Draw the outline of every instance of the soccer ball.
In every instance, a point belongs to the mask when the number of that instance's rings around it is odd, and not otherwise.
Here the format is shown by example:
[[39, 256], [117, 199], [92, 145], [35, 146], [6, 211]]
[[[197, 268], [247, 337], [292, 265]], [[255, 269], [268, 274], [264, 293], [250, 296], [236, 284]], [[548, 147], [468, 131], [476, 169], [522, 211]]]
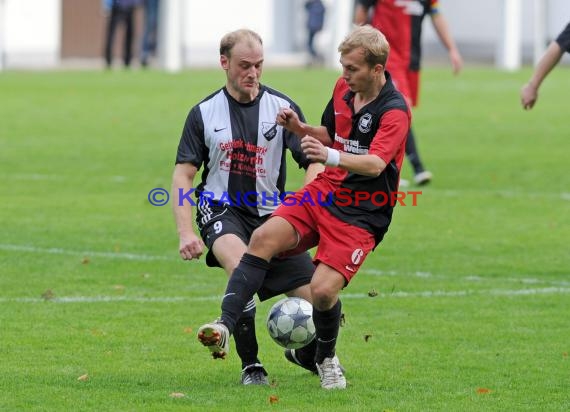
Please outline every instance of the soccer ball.
[[310, 343], [315, 337], [315, 329], [312, 317], [312, 305], [307, 301], [298, 297], [287, 297], [275, 303], [270, 310], [267, 319], [267, 325], [269, 334], [274, 341], [281, 346], [288, 349], [298, 349], [303, 347]]

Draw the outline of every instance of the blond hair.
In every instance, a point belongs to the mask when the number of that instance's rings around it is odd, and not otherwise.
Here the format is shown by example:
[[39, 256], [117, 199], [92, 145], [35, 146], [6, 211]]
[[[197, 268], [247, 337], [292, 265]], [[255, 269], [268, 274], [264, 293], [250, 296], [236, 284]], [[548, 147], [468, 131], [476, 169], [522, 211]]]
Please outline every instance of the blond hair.
[[390, 47], [384, 35], [378, 30], [369, 25], [362, 26], [359, 26], [352, 30], [339, 45], [338, 50], [341, 54], [346, 54], [358, 48], [363, 48], [365, 56], [365, 60], [371, 68], [377, 64], [385, 66], [389, 55]]
[[251, 44], [252, 43], [259, 43], [261, 46], [263, 43], [260, 35], [253, 31], [249, 29], [241, 29], [234, 31], [230, 32], [223, 36], [220, 43], [220, 55], [223, 55], [227, 57], [231, 57], [231, 51], [236, 44], [242, 41], [247, 41]]

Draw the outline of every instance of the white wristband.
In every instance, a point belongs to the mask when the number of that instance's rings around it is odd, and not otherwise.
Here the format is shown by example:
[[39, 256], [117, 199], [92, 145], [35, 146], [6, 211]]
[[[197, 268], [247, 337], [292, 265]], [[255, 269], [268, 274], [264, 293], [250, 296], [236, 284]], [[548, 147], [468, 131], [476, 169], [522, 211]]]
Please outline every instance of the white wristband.
[[330, 148], [331, 147], [326, 147], [327, 151], [327, 158], [325, 162], [323, 163], [327, 166], [330, 166], [335, 167], [339, 166], [340, 162], [340, 153], [338, 150]]

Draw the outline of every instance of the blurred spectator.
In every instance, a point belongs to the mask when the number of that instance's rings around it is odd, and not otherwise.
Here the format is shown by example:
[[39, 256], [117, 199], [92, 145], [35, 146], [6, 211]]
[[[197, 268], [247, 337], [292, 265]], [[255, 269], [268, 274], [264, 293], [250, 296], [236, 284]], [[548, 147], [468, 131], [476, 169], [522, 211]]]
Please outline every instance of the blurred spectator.
[[142, 42], [141, 63], [143, 67], [147, 67], [150, 56], [155, 56], [156, 53], [157, 39], [158, 13], [159, 9], [159, 0], [144, 0], [144, 30]]
[[[458, 74], [463, 64], [462, 58], [453, 39], [446, 20], [440, 11], [438, 0], [356, 0], [354, 23], [361, 25], [370, 21], [371, 25], [381, 31], [386, 37], [390, 45], [390, 55], [386, 68], [391, 75], [394, 83], [399, 90], [406, 98], [412, 108], [418, 105], [420, 76], [422, 23], [425, 16], [429, 15], [432, 23], [442, 43], [448, 51], [453, 73]], [[424, 185], [430, 182], [433, 176], [431, 172], [425, 169], [420, 157], [413, 131], [411, 127], [406, 142], [406, 154], [414, 170], [414, 182], [418, 185]], [[373, 10], [370, 16], [369, 10]]]
[[536, 66], [531, 78], [527, 84], [525, 84], [521, 90], [521, 103], [524, 109], [527, 110], [532, 109], [538, 98], [538, 91], [543, 81], [550, 72], [558, 63], [565, 52], [570, 52], [570, 22], [566, 27], [558, 36], [555, 40], [551, 42], [546, 51]]
[[130, 67], [132, 56], [132, 50], [134, 31], [134, 9], [140, 4], [140, 0], [103, 0], [103, 7], [108, 16], [108, 20], [105, 44], [105, 58], [107, 67], [110, 68], [112, 64], [113, 52], [113, 45], [116, 29], [119, 24], [123, 24], [125, 32], [123, 50], [123, 62], [125, 67]]
[[308, 14], [307, 26], [308, 34], [307, 46], [311, 57], [311, 64], [318, 64], [322, 63], [323, 59], [317, 52], [314, 45], [314, 41], [316, 34], [322, 30], [324, 23], [325, 7], [321, 0], [309, 0], [304, 4]]

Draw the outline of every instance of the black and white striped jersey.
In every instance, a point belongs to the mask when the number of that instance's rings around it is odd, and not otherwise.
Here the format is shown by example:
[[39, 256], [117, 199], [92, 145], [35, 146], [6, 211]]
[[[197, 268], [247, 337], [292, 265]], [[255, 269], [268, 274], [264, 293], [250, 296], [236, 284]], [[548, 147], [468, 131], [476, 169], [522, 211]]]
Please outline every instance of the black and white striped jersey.
[[301, 110], [288, 96], [261, 84], [259, 93], [255, 100], [246, 104], [237, 102], [228, 92], [225, 87], [217, 91], [192, 108], [188, 114], [177, 151], [176, 163], [190, 163], [199, 168], [203, 165], [202, 179], [195, 192], [196, 197], [212, 199], [221, 204], [228, 204], [254, 216], [264, 216], [272, 212], [279, 205], [278, 196], [285, 190], [286, 166], [286, 148], [290, 149], [295, 160], [300, 166], [306, 169], [310, 162], [303, 153], [300, 144], [300, 138], [275, 123], [279, 108], [288, 107], [297, 112], [301, 121], [305, 121]]

